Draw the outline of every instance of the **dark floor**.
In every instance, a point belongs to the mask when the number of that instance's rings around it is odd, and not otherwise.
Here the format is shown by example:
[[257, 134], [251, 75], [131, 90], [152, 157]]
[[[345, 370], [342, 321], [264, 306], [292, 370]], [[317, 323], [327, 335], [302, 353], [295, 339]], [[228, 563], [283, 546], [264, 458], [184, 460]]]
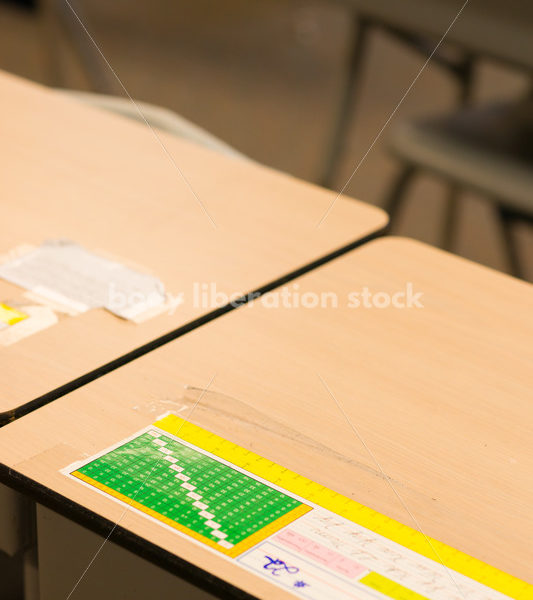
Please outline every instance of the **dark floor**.
[[[316, 180], [320, 172], [347, 56], [350, 29], [347, 11], [338, 3], [325, 1], [272, 0], [268, 2], [241, 0], [180, 2], [175, 0], [127, 1], [78, 0], [75, 5], [85, 8], [82, 18], [94, 39], [132, 96], [171, 108], [199, 124], [257, 160], [309, 180]], [[122, 91], [77, 22], [72, 21], [77, 40], [101, 68], [104, 80], [91, 83], [84, 75], [73, 46], [63, 39], [59, 54], [53, 53], [43, 23], [34, 13], [0, 2], [0, 67], [47, 84], [86, 89], [96, 85], [115, 94]], [[423, 58], [382, 33], [374, 34], [366, 61], [364, 86], [357, 108], [355, 126], [340, 166], [335, 187], [340, 190], [423, 63]], [[507, 264], [498, 223], [484, 199], [468, 194], [463, 199], [456, 251], [473, 260], [504, 270]], [[415, 185], [395, 232], [438, 245], [444, 194], [440, 183], [424, 176]], [[386, 154], [386, 131], [348, 186], [345, 193], [379, 206], [397, 165]], [[438, 67], [429, 66], [395, 116], [396, 120], [453, 106], [456, 91], [452, 82]], [[480, 66], [477, 76], [476, 95], [478, 99], [513, 97], [525, 90], [526, 77], [488, 63]], [[529, 279], [533, 279], [533, 231], [520, 227], [517, 232]]]

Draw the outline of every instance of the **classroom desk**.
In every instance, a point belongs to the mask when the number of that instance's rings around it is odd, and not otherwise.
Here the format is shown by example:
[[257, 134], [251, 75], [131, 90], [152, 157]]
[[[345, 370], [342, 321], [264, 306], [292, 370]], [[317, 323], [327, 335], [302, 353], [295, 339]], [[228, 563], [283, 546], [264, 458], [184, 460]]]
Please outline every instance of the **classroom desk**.
[[[7, 347], [0, 346], [0, 422], [5, 422], [67, 390], [74, 381], [164, 335], [196, 324], [213, 310], [194, 300], [194, 285], [216, 285], [216, 291], [228, 294], [244, 294], [272, 285], [275, 281], [373, 236], [384, 228], [388, 218], [381, 210], [347, 198], [339, 198], [319, 228], [317, 224], [335, 199], [335, 194], [253, 163], [219, 155], [161, 132], [156, 135], [143, 125], [81, 105], [55, 92], [6, 74], [0, 74], [0, 161], [3, 210], [0, 256], [23, 244], [38, 245], [47, 240], [65, 238], [159, 278], [173, 297], [184, 294], [184, 302], [172, 314], [168, 311], [139, 325], [123, 320], [102, 309], [94, 309], [75, 317], [61, 318], [57, 324]], [[0, 302], [21, 299], [24, 290], [0, 278]]]
[[[0, 432], [1, 480], [105, 537], [120, 518], [111, 540], [206, 588], [239, 596], [221, 585], [227, 584], [260, 598], [291, 596], [197, 545], [132, 511], [124, 513], [122, 505], [60, 473], [60, 469], [109, 447], [146, 426], [169, 410], [204, 428], [399, 521], [514, 576], [533, 584], [530, 505], [533, 462], [531, 435], [532, 286], [418, 242], [385, 237], [344, 255], [293, 282], [291, 289], [301, 292], [336, 292], [339, 308], [272, 308], [260, 302], [228, 314], [2, 428]], [[405, 290], [412, 283], [413, 293], [422, 292], [423, 308], [348, 308], [347, 295], [364, 289], [391, 294]], [[69, 589], [80, 575], [76, 571], [66, 584]], [[262, 298], [271, 303], [276, 291]], [[92, 585], [89, 570], [84, 585]]]

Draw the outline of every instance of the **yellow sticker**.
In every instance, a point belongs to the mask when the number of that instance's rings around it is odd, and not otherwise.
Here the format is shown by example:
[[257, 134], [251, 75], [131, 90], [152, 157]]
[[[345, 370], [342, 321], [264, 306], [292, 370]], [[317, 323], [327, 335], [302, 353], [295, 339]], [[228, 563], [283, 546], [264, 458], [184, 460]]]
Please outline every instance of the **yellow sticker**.
[[394, 581], [375, 572], [372, 572], [358, 580], [363, 584], [379, 592], [385, 596], [394, 600], [427, 600], [427, 598], [417, 593]]
[[27, 314], [23, 312], [9, 306], [3, 303], [0, 303], [0, 323], [10, 326], [15, 324], [28, 318]]

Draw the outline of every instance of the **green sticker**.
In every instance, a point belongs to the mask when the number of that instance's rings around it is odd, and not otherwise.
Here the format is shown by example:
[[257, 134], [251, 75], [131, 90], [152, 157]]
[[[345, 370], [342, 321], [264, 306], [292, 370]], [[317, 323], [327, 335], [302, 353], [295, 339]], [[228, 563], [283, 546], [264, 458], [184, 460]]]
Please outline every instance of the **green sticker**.
[[303, 506], [300, 502], [218, 461], [167, 436], [154, 432], [157, 437], [147, 432], [79, 468], [73, 475], [80, 474], [180, 525], [228, 549], [298, 507]]

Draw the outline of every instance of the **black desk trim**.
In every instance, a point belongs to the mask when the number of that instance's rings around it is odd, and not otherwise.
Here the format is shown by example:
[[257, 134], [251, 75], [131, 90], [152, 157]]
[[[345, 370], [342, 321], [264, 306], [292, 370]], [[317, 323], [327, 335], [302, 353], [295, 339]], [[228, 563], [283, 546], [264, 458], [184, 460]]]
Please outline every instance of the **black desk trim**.
[[253, 296], [258, 297], [271, 291], [369, 242], [387, 233], [389, 224], [362, 238], [328, 254], [273, 281], [249, 293], [233, 302], [208, 313], [185, 324], [99, 367], [16, 408], [0, 413], [0, 427], [21, 417], [57, 399], [154, 350], [225, 314], [246, 304], [247, 299]]

